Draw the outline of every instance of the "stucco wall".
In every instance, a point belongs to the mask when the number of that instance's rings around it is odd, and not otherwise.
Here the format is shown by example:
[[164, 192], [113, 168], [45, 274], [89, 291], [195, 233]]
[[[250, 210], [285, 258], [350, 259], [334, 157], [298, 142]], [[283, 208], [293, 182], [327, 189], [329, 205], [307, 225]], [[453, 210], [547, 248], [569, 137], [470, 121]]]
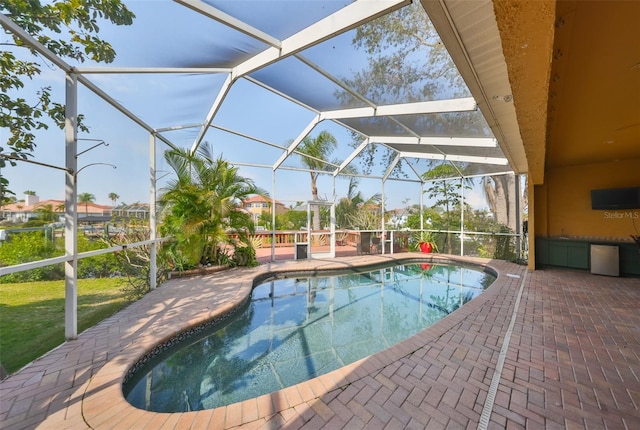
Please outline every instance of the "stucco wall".
[[544, 180], [544, 171], [546, 142], [548, 90], [553, 46], [555, 11], [555, 0], [526, 1], [516, 0], [493, 0], [496, 21], [501, 35], [503, 52], [509, 73], [509, 77], [521, 135], [527, 157], [529, 178], [534, 184], [541, 184]]
[[590, 190], [595, 189], [640, 186], [640, 159], [635, 159], [616, 162], [549, 169], [545, 176], [545, 185], [535, 186], [535, 203], [536, 235], [544, 237], [557, 237], [562, 236], [576, 238], [631, 241], [630, 235], [640, 233], [640, 209], [624, 210], [592, 210]]

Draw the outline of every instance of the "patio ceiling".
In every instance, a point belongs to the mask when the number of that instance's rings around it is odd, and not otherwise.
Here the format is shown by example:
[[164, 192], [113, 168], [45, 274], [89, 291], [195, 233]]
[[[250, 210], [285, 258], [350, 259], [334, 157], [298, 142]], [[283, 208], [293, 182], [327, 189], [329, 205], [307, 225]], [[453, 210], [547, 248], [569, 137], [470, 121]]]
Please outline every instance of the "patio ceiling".
[[[513, 171], [526, 174], [527, 166], [517, 124], [498, 121], [496, 117], [514, 115], [508, 83], [490, 91], [480, 90], [463, 65], [461, 72], [467, 87], [459, 76], [453, 84], [437, 83], [429, 77], [412, 80], [387, 75], [389, 86], [382, 85], [369, 68], [371, 53], [356, 42], [357, 29], [377, 24], [405, 8], [416, 8], [427, 19], [423, 7], [438, 21], [442, 14], [437, 8], [444, 2], [413, 3], [409, 0], [337, 0], [302, 2], [280, 1], [177, 0], [173, 2], [124, 2], [137, 14], [132, 27], [105, 28], [105, 35], [118, 53], [116, 61], [109, 65], [65, 63], [58, 59], [53, 62], [65, 71], [77, 73], [81, 83], [119, 109], [141, 126], [172, 146], [196, 149], [205, 140], [220, 141], [212, 132], [244, 137], [249, 153], [255, 143], [270, 148], [261, 165], [271, 168], [305, 168], [298, 146], [306, 136], [314, 136], [329, 124], [343, 128], [351, 134], [351, 142], [340, 141], [341, 155], [322, 169], [335, 176], [348, 168], [356, 168], [362, 154], [373, 148], [388, 152], [387, 162], [369, 174], [374, 177], [420, 180], [420, 174], [439, 163], [452, 164], [458, 175], [477, 175]], [[253, 93], [267, 92], [308, 113], [307, 124], [290, 124], [288, 141], [271, 141], [248, 129], [230, 127], [220, 119], [229, 101], [241, 91], [245, 104], [254, 101]], [[387, 46], [383, 54], [390, 58], [403, 58], [426, 67], [449, 61], [441, 57], [430, 61], [432, 42], [410, 53], [401, 52], [402, 47]], [[491, 1], [472, 2], [480, 16], [477, 25], [484, 29], [484, 20], [493, 16]], [[496, 41], [494, 30], [478, 34], [478, 43]], [[503, 57], [502, 64], [492, 65], [488, 73], [506, 74]], [[449, 50], [455, 46], [446, 40], [452, 33], [437, 25]], [[124, 81], [137, 89], [135, 94], [129, 94], [121, 88]], [[18, 32], [7, 17], [2, 17], [2, 25]], [[247, 161], [230, 159], [238, 164]]]

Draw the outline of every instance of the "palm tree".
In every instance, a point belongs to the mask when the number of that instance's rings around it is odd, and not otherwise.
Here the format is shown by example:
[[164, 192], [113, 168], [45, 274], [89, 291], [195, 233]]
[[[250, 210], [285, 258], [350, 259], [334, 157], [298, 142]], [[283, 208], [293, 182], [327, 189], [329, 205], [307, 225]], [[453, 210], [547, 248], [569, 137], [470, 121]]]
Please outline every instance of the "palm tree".
[[118, 200], [120, 196], [117, 194], [113, 192], [112, 192], [108, 194], [108, 198], [112, 201], [114, 207], [116, 206], [117, 200]]
[[[304, 138], [298, 147], [298, 151], [311, 157], [302, 157], [302, 162], [310, 169], [311, 185], [312, 197], [314, 201], [319, 201], [317, 185], [318, 170], [324, 170], [328, 163], [327, 159], [337, 145], [337, 140], [332, 134], [326, 131], [323, 131], [315, 138], [308, 136]], [[320, 206], [314, 206], [314, 215], [313, 226], [314, 230], [320, 230]]]
[[165, 152], [165, 161], [176, 172], [176, 178], [168, 182], [159, 199], [163, 222], [161, 228], [163, 234], [172, 235], [176, 238], [176, 250], [191, 264], [215, 262], [219, 264], [221, 255], [219, 243], [236, 244], [230, 236], [237, 235], [241, 243], [250, 244], [249, 236], [255, 230], [251, 215], [242, 209], [242, 201], [254, 194], [267, 196], [267, 193], [258, 187], [251, 180], [238, 175], [238, 169], [221, 158], [213, 159], [211, 146], [205, 141], [195, 153], [184, 149], [173, 149]]
[[[14, 196], [6, 196], [2, 197], [2, 201], [0, 202], [0, 206], [2, 206], [15, 203], [18, 201], [16, 197]], [[0, 182], [0, 189], [2, 186], [2, 182]], [[4, 178], [0, 178], [0, 180], [2, 179]]]
[[355, 176], [350, 176], [349, 181], [347, 196], [340, 199], [336, 206], [336, 223], [342, 228], [377, 229], [380, 224], [380, 214], [375, 214], [370, 211], [371, 206], [380, 206], [382, 202], [381, 194], [377, 193], [368, 198], [363, 197], [361, 191], [357, 191], [358, 180]]
[[88, 205], [89, 203], [93, 203], [95, 201], [95, 197], [93, 194], [89, 193], [82, 193], [78, 195], [78, 203], [84, 204], [85, 206], [85, 216], [88, 216]]
[[524, 192], [520, 196], [516, 195], [516, 181], [518, 178], [514, 175], [498, 175], [494, 176], [487, 176], [483, 177], [481, 182], [484, 194], [491, 212], [498, 223], [509, 228], [513, 233], [518, 231], [516, 211], [516, 199], [520, 200], [519, 204], [521, 213], [528, 202], [526, 179], [523, 188]]
[[35, 209], [35, 211], [39, 214], [38, 218], [44, 221], [49, 223], [54, 222], [59, 218], [59, 214], [56, 213], [54, 209], [52, 204], [46, 204]]

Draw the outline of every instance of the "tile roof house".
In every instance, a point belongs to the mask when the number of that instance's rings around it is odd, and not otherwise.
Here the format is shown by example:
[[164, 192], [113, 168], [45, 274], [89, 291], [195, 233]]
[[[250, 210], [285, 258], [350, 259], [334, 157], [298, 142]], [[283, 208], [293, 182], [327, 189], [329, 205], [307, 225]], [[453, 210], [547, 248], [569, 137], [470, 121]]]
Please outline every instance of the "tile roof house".
[[[46, 208], [49, 204], [52, 210], [59, 213], [59, 220], [63, 222], [64, 214], [64, 200], [51, 199], [40, 201], [38, 196], [34, 195], [26, 195], [24, 201], [8, 204], [0, 207], [0, 217], [3, 220], [20, 223], [36, 218], [40, 217], [39, 209]], [[78, 203], [78, 214], [80, 218], [86, 216], [111, 216], [112, 206], [101, 205], [93, 203], [83, 204], [85, 203]]]
[[[263, 212], [271, 213], [270, 209], [272, 202], [272, 200], [259, 195], [255, 195], [244, 200], [243, 203], [243, 207], [246, 211], [250, 213], [255, 224], [257, 224], [260, 216]], [[275, 203], [276, 207], [275, 208], [276, 214], [281, 214], [287, 212], [288, 209], [286, 207], [283, 203], [276, 200]]]

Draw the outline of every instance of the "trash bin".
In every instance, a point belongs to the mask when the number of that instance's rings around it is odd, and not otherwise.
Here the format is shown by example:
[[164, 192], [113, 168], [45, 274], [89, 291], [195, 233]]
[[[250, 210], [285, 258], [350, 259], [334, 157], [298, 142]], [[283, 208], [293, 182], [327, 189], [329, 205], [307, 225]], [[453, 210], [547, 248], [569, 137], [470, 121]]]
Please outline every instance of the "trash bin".
[[308, 244], [304, 243], [300, 244], [296, 244], [295, 247], [295, 260], [307, 259], [308, 257]]

